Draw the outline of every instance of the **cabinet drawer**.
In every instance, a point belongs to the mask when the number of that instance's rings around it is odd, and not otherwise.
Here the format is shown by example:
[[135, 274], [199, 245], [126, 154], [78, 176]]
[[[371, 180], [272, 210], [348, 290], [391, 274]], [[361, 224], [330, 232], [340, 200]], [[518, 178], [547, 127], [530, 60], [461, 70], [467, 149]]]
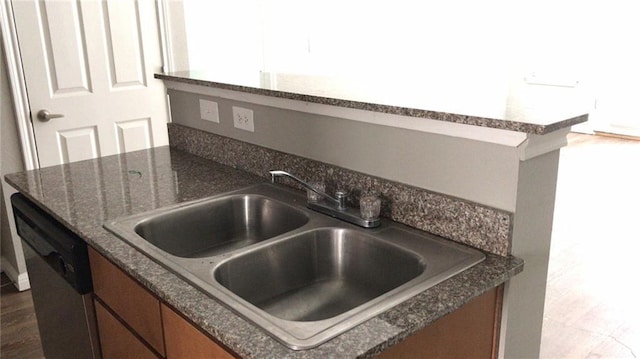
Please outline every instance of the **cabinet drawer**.
[[157, 359], [158, 357], [149, 349], [106, 309], [100, 302], [96, 301], [95, 306], [96, 315], [98, 323], [98, 327], [102, 354], [103, 359], [117, 359], [126, 358]]
[[166, 342], [166, 353], [167, 359], [182, 358], [204, 358], [227, 359], [234, 358], [234, 356], [228, 352], [182, 317], [170, 308], [163, 304], [162, 309]]
[[89, 247], [89, 254], [95, 295], [99, 297], [104, 303], [124, 321], [141, 337], [160, 354], [164, 356], [162, 325], [159, 300], [104, 257], [93, 249]]

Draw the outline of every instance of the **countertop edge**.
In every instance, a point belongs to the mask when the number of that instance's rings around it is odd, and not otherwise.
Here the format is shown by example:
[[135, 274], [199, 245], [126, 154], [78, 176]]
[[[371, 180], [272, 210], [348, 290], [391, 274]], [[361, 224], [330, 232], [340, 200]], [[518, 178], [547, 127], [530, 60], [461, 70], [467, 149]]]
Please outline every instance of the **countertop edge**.
[[175, 74], [167, 74], [157, 73], [153, 76], [158, 79], [240, 92], [326, 105], [412, 117], [483, 127], [499, 129], [538, 135], [543, 135], [567, 127], [588, 121], [588, 114], [576, 115], [558, 119], [546, 124], [538, 124], [534, 123], [458, 114], [398, 106], [386, 105], [327, 97], [304, 94], [239, 85], [213, 81]]

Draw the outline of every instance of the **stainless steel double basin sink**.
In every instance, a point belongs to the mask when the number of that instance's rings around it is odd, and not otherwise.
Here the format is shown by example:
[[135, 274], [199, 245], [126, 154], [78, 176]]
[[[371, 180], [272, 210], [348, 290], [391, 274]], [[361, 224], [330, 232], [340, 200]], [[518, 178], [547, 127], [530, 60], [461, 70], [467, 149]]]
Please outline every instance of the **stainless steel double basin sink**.
[[298, 192], [273, 184], [261, 184], [205, 199], [160, 209], [105, 223], [105, 227], [144, 253], [261, 328], [267, 333], [292, 349], [305, 349], [317, 346], [330, 339], [452, 276], [484, 260], [485, 256], [479, 251], [388, 221], [374, 229], [362, 229], [305, 208], [307, 199]]

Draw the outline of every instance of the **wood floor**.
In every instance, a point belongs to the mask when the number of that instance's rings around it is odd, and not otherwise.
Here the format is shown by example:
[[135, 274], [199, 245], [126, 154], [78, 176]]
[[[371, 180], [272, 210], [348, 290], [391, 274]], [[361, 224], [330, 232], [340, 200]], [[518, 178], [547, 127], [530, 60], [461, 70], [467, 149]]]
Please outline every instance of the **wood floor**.
[[19, 292], [3, 272], [1, 276], [0, 303], [0, 358], [5, 359], [15, 358], [26, 359], [44, 358], [40, 342], [40, 339], [30, 291]]
[[[557, 196], [542, 336], [541, 358], [635, 358], [640, 355], [640, 282], [638, 278], [640, 257], [640, 142], [597, 136], [570, 134], [569, 146], [562, 149], [559, 170]], [[1, 358], [43, 358], [29, 291], [20, 294], [12, 284], [5, 285], [3, 273], [1, 300]]]
[[640, 356], [640, 274], [640, 168], [640, 141], [625, 140], [606, 137], [570, 134], [569, 145], [561, 150], [559, 172], [542, 336], [541, 358], [635, 358]]

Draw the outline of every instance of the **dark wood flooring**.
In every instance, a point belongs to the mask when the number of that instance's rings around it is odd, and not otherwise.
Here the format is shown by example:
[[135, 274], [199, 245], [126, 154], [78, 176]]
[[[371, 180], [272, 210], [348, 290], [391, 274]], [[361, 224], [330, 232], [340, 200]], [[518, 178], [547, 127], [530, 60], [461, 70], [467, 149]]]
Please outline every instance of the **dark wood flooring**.
[[4, 359], [16, 358], [25, 359], [44, 358], [40, 342], [39, 332], [38, 329], [30, 290], [19, 292], [3, 272], [1, 276], [0, 301], [0, 357]]

